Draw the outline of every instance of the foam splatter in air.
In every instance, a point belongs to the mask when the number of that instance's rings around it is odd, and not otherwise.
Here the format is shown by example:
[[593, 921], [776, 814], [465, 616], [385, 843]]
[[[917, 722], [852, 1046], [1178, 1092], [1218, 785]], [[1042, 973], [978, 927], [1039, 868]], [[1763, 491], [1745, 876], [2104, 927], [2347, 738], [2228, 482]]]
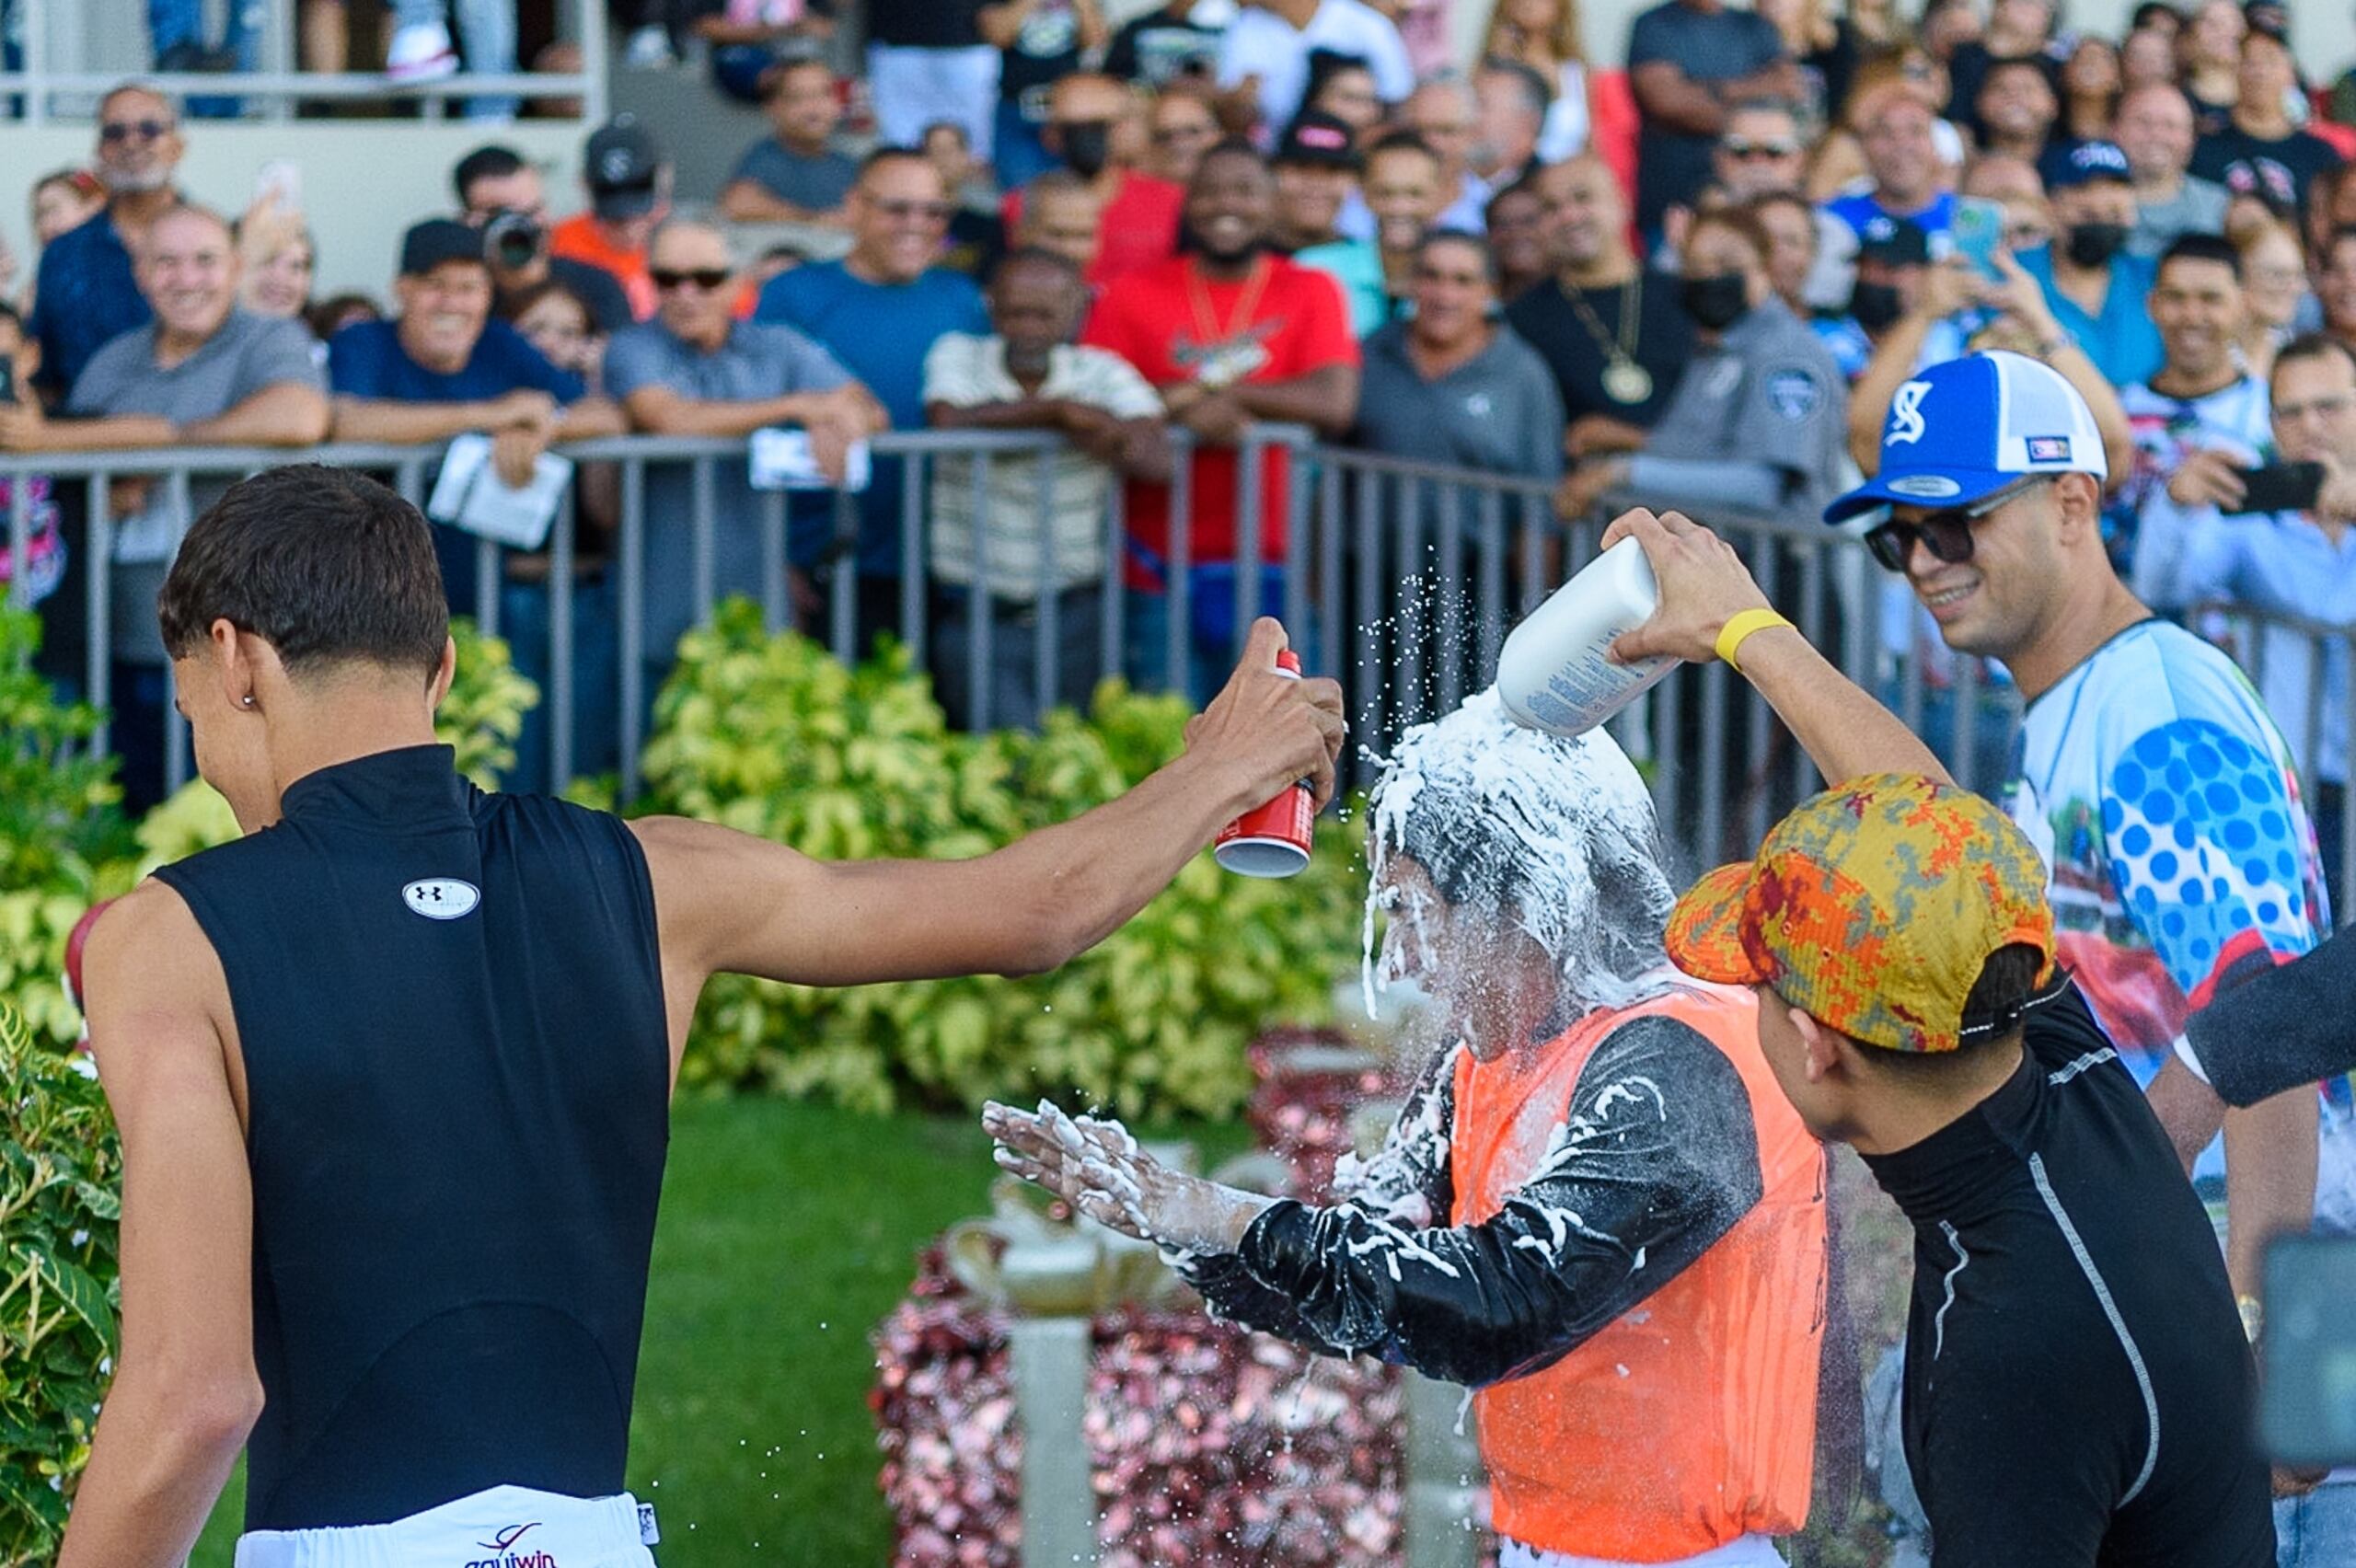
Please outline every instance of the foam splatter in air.
[[[1443, 719], [1408, 730], [1385, 765], [1371, 802], [1369, 845], [1370, 888], [1365, 924], [1365, 986], [1370, 1013], [1376, 990], [1430, 955], [1415, 948], [1426, 940], [1423, 914], [1390, 874], [1401, 856], [1420, 864], [1447, 904], [1524, 930], [1553, 963], [1572, 1012], [1626, 1004], [1642, 993], [1644, 977], [1665, 963], [1661, 939], [1675, 896], [1663, 864], [1653, 803], [1639, 774], [1614, 741], [1600, 729], [1569, 740], [1514, 724], [1493, 687], [1472, 697]], [[1392, 917], [1379, 962], [1372, 947], [1377, 908]]]

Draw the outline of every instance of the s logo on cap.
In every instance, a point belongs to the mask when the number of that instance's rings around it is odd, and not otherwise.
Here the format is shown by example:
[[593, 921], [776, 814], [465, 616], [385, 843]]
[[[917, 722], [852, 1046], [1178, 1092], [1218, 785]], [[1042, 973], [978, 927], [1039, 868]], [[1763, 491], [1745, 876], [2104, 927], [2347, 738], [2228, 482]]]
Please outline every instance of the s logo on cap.
[[1885, 447], [1917, 443], [1926, 434], [1926, 424], [1920, 407], [1932, 387], [1928, 381], [1919, 379], [1904, 383], [1895, 395], [1891, 407], [1889, 426], [1884, 439]]

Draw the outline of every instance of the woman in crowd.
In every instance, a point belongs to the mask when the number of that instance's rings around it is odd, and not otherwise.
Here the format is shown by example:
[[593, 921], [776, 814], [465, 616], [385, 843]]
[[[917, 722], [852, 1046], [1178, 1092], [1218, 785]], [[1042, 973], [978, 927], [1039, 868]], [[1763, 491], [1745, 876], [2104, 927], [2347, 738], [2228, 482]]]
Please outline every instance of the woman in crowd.
[[1361, 148], [1384, 118], [1384, 110], [1377, 80], [1370, 67], [1360, 58], [1320, 49], [1310, 52], [1308, 84], [1301, 107], [1331, 114], [1351, 127], [1356, 142]]
[[309, 306], [316, 264], [316, 244], [300, 213], [284, 211], [266, 202], [247, 212], [233, 230], [241, 263], [240, 303], [247, 311], [265, 317], [290, 319], [304, 317]]
[[2292, 336], [2309, 291], [2304, 251], [2295, 232], [2287, 225], [2270, 221], [2249, 230], [2236, 241], [2242, 266], [2242, 283], [2247, 316], [2238, 341], [2248, 374], [2263, 381], [2268, 380], [2276, 350]]
[[2086, 33], [2080, 38], [2062, 73], [2061, 116], [2057, 130], [2061, 138], [2067, 141], [2108, 140], [2122, 86], [2121, 63], [2118, 50], [2108, 39]]
[[519, 292], [507, 302], [506, 319], [554, 366], [581, 375], [589, 385], [593, 396], [597, 394], [606, 340], [596, 332], [588, 306], [563, 283], [551, 279]]
[[1538, 159], [1551, 165], [1583, 151], [1589, 138], [1591, 117], [1581, 21], [1577, 0], [1496, 0], [1484, 36], [1482, 57], [1519, 63], [1534, 71], [1546, 82], [1553, 96], [1537, 143]]
[[21, 297], [15, 302], [19, 309], [29, 314], [33, 305], [33, 281], [38, 274], [40, 252], [58, 236], [84, 224], [105, 208], [107, 190], [97, 176], [83, 168], [62, 169], [41, 178], [32, 188], [29, 201], [31, 227], [34, 240], [33, 254], [20, 272], [26, 282]]

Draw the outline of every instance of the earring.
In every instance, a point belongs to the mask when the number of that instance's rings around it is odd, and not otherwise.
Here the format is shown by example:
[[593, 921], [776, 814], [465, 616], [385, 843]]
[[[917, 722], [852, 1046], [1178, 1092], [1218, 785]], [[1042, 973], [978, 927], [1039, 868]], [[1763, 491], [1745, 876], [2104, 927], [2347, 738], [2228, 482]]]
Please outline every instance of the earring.
[[248, 709], [254, 708], [255, 703], [255, 698], [249, 694], [241, 698], [242, 706]]

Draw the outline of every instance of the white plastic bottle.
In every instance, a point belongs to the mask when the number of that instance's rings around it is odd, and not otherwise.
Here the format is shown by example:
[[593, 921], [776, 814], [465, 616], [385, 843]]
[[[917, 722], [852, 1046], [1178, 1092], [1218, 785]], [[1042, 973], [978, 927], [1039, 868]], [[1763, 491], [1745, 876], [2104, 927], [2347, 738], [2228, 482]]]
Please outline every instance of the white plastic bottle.
[[1631, 537], [1612, 546], [1556, 591], [1507, 636], [1499, 657], [1497, 686], [1507, 713], [1522, 726], [1572, 737], [1601, 724], [1669, 673], [1678, 661], [1665, 657], [1627, 665], [1612, 663], [1606, 655], [1615, 638], [1648, 621], [1659, 603], [1657, 582], [1638, 542]]

